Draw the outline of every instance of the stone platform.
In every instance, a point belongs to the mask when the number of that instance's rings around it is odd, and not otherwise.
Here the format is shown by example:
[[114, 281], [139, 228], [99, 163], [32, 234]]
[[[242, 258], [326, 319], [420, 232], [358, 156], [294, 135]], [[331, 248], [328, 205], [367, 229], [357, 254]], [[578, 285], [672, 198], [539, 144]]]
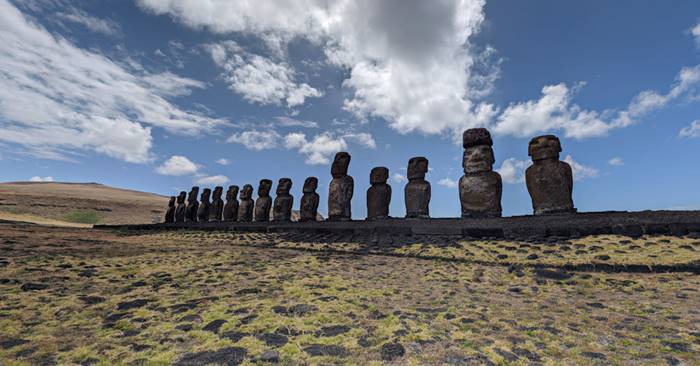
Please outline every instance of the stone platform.
[[275, 232], [319, 234], [362, 235], [395, 235], [399, 236], [432, 235], [456, 236], [476, 238], [501, 238], [522, 240], [551, 237], [567, 237], [572, 238], [590, 235], [612, 234], [636, 237], [647, 234], [652, 235], [700, 235], [700, 211], [641, 211], [637, 212], [617, 211], [537, 216], [519, 216], [485, 219], [439, 218], [423, 219], [411, 219], [395, 218], [379, 220], [359, 220], [336, 222], [256, 222], [248, 223], [226, 222], [186, 223], [136, 225], [95, 225], [95, 229], [115, 229], [133, 231], [188, 230], [256, 232]]

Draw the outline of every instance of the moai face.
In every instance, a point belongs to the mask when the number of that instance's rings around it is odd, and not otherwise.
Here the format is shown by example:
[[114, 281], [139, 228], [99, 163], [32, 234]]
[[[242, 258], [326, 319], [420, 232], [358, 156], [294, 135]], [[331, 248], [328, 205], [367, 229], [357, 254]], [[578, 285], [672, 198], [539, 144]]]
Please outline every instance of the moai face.
[[210, 198], [211, 192], [212, 191], [208, 188], [205, 188], [202, 193], [200, 201], [204, 202], [208, 202]]
[[493, 165], [495, 161], [492, 147], [487, 145], [479, 145], [477, 146], [473, 146], [465, 149], [463, 157], [463, 167], [465, 173], [477, 173], [489, 171], [493, 170]]
[[180, 204], [184, 204], [186, 196], [186, 192], [185, 191], [181, 191], [178, 196], [177, 199], [177, 203]]
[[199, 187], [195, 186], [191, 188], [191, 190], [188, 197], [188, 201], [196, 201], [199, 193]]
[[428, 171], [428, 159], [424, 157], [414, 157], [409, 160], [408, 167], [408, 180], [424, 180], [425, 176]]
[[171, 196], [168, 204], [168, 207], [173, 207], [175, 206], [176, 198], [175, 196]]
[[253, 189], [252, 185], [248, 184], [245, 184], [240, 192], [240, 199], [242, 200], [252, 199]]
[[304, 183], [303, 189], [303, 193], [313, 193], [316, 191], [318, 184], [318, 179], [315, 177], [307, 177]]
[[272, 181], [268, 179], [264, 179], [260, 181], [259, 186], [258, 193], [259, 197], [268, 197], [272, 187]]
[[220, 200], [222, 196], [223, 191], [223, 187], [219, 186], [216, 186], [213, 192], [213, 199], [216, 200]]
[[290, 191], [292, 187], [292, 180], [288, 178], [281, 178], [278, 183], [276, 193], [278, 196], [283, 195], [289, 195]]
[[235, 200], [237, 195], [238, 195], [239, 189], [239, 187], [235, 185], [230, 185], [227, 191], [226, 198], [226, 200], [229, 201]]
[[339, 178], [347, 175], [351, 157], [347, 152], [338, 152], [335, 156], [331, 169], [331, 173], [333, 178]]
[[554, 160], [559, 160], [559, 153], [562, 151], [560, 141], [555, 135], [545, 135], [533, 138], [529, 143], [528, 150], [528, 154], [532, 159], [533, 161], [553, 159]]
[[370, 184], [384, 184], [387, 182], [388, 178], [389, 172], [388, 168], [384, 167], [376, 167], [371, 170], [370, 177]]

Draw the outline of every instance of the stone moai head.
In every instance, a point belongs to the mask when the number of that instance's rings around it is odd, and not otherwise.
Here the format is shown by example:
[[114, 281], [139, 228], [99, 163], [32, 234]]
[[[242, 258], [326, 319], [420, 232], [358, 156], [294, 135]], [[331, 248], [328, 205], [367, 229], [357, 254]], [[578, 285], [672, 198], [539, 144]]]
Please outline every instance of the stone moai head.
[[346, 152], [338, 152], [335, 156], [332, 165], [331, 169], [331, 173], [333, 178], [339, 178], [347, 175], [350, 162], [351, 158], [350, 154]]
[[211, 195], [211, 191], [209, 188], [205, 188], [202, 193], [200, 201], [203, 202], [209, 202], [210, 197]]
[[245, 184], [240, 192], [240, 199], [242, 200], [246, 199], [250, 199], [252, 198], [253, 190], [253, 186], [249, 184]]
[[307, 177], [304, 183], [303, 189], [303, 193], [314, 193], [316, 190], [318, 186], [318, 179], [315, 177]]
[[272, 181], [268, 179], [263, 179], [259, 182], [258, 195], [260, 197], [268, 197], [272, 187]]
[[213, 198], [214, 200], [218, 200], [221, 199], [223, 191], [223, 187], [219, 186], [216, 186], [213, 192]]
[[428, 171], [428, 159], [424, 157], [414, 157], [409, 160], [408, 167], [408, 180], [424, 180], [425, 176]]
[[180, 204], [184, 204], [186, 196], [187, 193], [185, 191], [181, 191], [178, 196], [177, 199], [177, 203]]
[[385, 167], [376, 167], [371, 170], [370, 175], [370, 184], [374, 185], [375, 184], [386, 184], [389, 174], [389, 169]]
[[276, 191], [276, 195], [280, 196], [283, 195], [289, 195], [290, 191], [292, 187], [292, 180], [289, 178], [280, 178], [278, 182], [277, 190]]
[[199, 187], [195, 186], [193, 187], [192, 187], [190, 192], [189, 193], [188, 197], [188, 201], [196, 201], [199, 193]]
[[476, 128], [466, 130], [463, 135], [463, 145], [464, 149], [463, 160], [464, 173], [478, 173], [492, 170], [495, 160], [492, 147], [493, 143], [489, 131], [484, 128]]
[[533, 162], [541, 160], [559, 160], [559, 154], [562, 150], [560, 141], [555, 135], [543, 135], [531, 139], [528, 146], [528, 154], [531, 158]]
[[227, 201], [231, 201], [235, 200], [237, 195], [238, 195], [239, 189], [239, 187], [235, 185], [230, 185], [227, 191], [226, 198]]
[[175, 196], [171, 196], [169, 200], [168, 207], [173, 207], [175, 206], [176, 198]]

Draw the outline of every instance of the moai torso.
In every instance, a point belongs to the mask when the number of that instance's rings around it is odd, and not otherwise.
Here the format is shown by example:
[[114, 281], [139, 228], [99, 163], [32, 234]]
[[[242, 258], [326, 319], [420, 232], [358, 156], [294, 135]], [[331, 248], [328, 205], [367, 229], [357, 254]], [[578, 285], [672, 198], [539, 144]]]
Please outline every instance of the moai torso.
[[223, 209], [223, 220], [231, 222], [232, 221], [237, 221], [237, 217], [239, 205], [237, 198], [239, 187], [234, 185], [231, 186], [230, 185], [226, 194], [226, 203]]
[[529, 154], [532, 158], [534, 164], [526, 170], [526, 183], [532, 202], [535, 215], [558, 213], [570, 213], [575, 212], [572, 196], [573, 184], [573, 177], [571, 167], [565, 162], [559, 161], [560, 143], [557, 137], [549, 135], [534, 138], [530, 141]]
[[180, 223], [185, 222], [186, 208], [185, 200], [186, 196], [186, 192], [183, 191], [178, 195], [177, 200], [177, 206], [175, 212], [175, 222], [176, 222]]
[[199, 192], [199, 187], [192, 187], [191, 191], [189, 192], [187, 200], [188, 200], [186, 211], [185, 220], [189, 222], [197, 222], [197, 216], [199, 205], [197, 200], [197, 196]]
[[430, 183], [425, 180], [425, 175], [428, 170], [428, 160], [423, 157], [415, 157], [409, 160], [408, 171], [408, 177], [409, 181], [405, 187], [404, 193], [405, 197], [406, 215], [407, 218], [429, 218], [429, 206], [431, 195], [431, 188]]
[[349, 154], [345, 152], [340, 152], [336, 154], [331, 171], [333, 178], [329, 186], [328, 207], [328, 220], [335, 221], [342, 221], [351, 220], [351, 201], [354, 191], [354, 179], [347, 174], [349, 165], [351, 159]]
[[253, 187], [248, 184], [243, 186], [240, 192], [240, 203], [238, 209], [237, 220], [241, 222], [253, 222], [253, 216], [254, 202], [252, 198], [253, 191]]
[[164, 222], [167, 223], [174, 223], [175, 221], [175, 209], [176, 211], [175, 205], [176, 197], [172, 196], [170, 198], [167, 210], [165, 214]]
[[255, 201], [254, 214], [254, 218], [256, 222], [266, 222], [270, 220], [270, 212], [272, 204], [272, 200], [269, 194], [272, 186], [272, 181], [268, 179], [264, 179], [260, 181], [258, 192], [259, 198]]
[[279, 180], [273, 207], [273, 221], [291, 221], [291, 216], [293, 204], [293, 197], [290, 193], [292, 182], [290, 178], [283, 178]]
[[205, 222], [209, 221], [211, 202], [210, 204], [210, 199], [211, 191], [209, 188], [205, 188], [202, 193], [200, 202], [197, 215], [198, 222]]
[[221, 221], [222, 219], [224, 203], [221, 197], [223, 193], [223, 187], [217, 186], [214, 190], [212, 196], [212, 201], [210, 209], [210, 215], [209, 217], [210, 221]]
[[463, 145], [465, 149], [463, 159], [464, 176], [459, 181], [459, 192], [461, 205], [462, 217], [469, 218], [500, 217], [502, 212], [501, 204], [502, 188], [502, 180], [500, 174], [493, 171], [494, 158], [490, 133], [486, 129], [478, 128], [465, 131], [463, 138]]
[[315, 192], [317, 188], [318, 184], [318, 179], [315, 177], [308, 177], [305, 181], [303, 189], [303, 195], [301, 199], [300, 208], [300, 221], [304, 222], [317, 220], [317, 212], [319, 204], [319, 195]]
[[388, 176], [389, 172], [387, 168], [383, 167], [377, 167], [372, 169], [370, 176], [370, 181], [371, 185], [367, 192], [367, 219], [381, 219], [389, 217], [389, 208], [392, 193], [391, 186], [387, 184]]

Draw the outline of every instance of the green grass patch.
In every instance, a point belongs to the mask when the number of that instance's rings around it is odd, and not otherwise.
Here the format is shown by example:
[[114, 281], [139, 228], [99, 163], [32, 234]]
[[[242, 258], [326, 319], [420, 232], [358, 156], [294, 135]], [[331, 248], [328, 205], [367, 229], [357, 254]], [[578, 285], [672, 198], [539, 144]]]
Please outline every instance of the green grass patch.
[[92, 211], [73, 211], [63, 216], [63, 220], [69, 222], [85, 224], [97, 224], [100, 220], [100, 218], [96, 212]]

